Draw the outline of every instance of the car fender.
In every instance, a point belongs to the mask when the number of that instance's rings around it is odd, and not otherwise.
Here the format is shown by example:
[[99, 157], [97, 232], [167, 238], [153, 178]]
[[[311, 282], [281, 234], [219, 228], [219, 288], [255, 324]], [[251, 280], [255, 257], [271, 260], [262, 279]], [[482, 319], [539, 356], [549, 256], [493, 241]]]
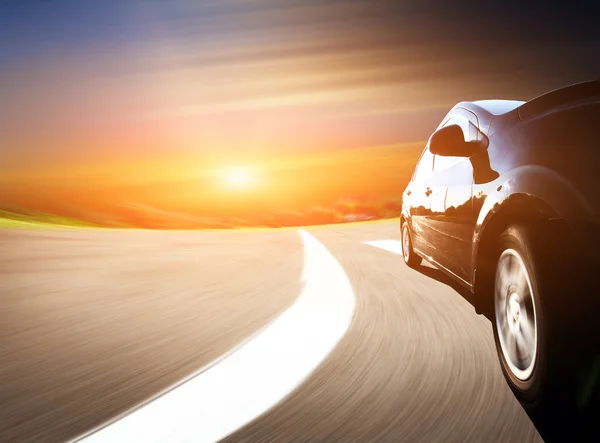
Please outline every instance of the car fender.
[[473, 272], [476, 273], [477, 261], [481, 239], [487, 227], [496, 214], [503, 209], [508, 207], [530, 213], [534, 211], [548, 219], [562, 219], [568, 224], [595, 220], [594, 212], [579, 191], [566, 179], [554, 171], [546, 167], [533, 165], [529, 165], [516, 168], [493, 181], [485, 185], [474, 185], [480, 190], [475, 192], [474, 199], [476, 206], [478, 198], [481, 202], [481, 208], [478, 213], [473, 236], [473, 249], [472, 254]]
[[404, 204], [402, 207], [401, 214], [401, 218], [405, 218], [403, 219], [408, 220], [410, 219], [410, 215], [408, 210], [406, 206]]

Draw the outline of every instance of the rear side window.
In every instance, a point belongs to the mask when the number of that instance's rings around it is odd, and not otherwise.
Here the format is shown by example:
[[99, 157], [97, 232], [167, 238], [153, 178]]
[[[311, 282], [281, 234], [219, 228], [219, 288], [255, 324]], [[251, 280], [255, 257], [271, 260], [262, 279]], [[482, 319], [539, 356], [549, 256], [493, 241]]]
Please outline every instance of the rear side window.
[[429, 150], [428, 146], [423, 153], [416, 168], [413, 178], [414, 181], [422, 181], [428, 178], [432, 175], [433, 171], [433, 154]]

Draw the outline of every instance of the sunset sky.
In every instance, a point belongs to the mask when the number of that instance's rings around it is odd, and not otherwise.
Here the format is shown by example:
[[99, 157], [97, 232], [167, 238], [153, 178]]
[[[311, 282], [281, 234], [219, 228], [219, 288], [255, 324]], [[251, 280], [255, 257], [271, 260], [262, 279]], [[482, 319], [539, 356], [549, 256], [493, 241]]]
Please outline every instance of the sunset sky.
[[[368, 188], [371, 193], [395, 187], [393, 166], [411, 169], [418, 143], [426, 139], [450, 107], [458, 101], [497, 98], [526, 100], [554, 88], [600, 76], [600, 20], [593, 3], [545, 2], [543, 9], [523, 9], [518, 2], [421, 1], [207, 0], [38, 0], [2, 0], [0, 4], [0, 203], [49, 209], [71, 205], [145, 204], [184, 211], [191, 203], [234, 215], [236, 207], [253, 199], [266, 205], [279, 204], [296, 194], [304, 204], [324, 193], [333, 198]], [[379, 163], [388, 168], [377, 178]]]

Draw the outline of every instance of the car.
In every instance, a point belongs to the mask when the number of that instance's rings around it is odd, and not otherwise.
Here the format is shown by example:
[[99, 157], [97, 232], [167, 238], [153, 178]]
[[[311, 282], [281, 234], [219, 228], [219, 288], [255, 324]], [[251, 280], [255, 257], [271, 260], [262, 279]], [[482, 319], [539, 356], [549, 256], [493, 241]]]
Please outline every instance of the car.
[[532, 415], [583, 414], [594, 410], [597, 404], [600, 366], [598, 347], [600, 256], [600, 81], [586, 81], [552, 91], [528, 101], [488, 100], [459, 103], [453, 107], [430, 137], [402, 196], [400, 230], [403, 258], [407, 265], [415, 268], [425, 259], [471, 292], [475, 311], [491, 319], [500, 366], [508, 384], [525, 409]]

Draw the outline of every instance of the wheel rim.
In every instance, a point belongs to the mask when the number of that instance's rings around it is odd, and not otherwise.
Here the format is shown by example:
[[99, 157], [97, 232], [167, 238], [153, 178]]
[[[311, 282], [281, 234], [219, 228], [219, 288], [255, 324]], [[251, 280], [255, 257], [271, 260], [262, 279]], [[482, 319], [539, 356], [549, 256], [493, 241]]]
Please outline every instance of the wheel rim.
[[522, 258], [515, 250], [507, 249], [500, 256], [496, 272], [495, 297], [495, 318], [500, 346], [505, 360], [510, 370], [519, 380], [524, 381], [530, 377], [534, 369], [537, 355], [537, 324], [532, 285], [527, 269]]
[[403, 232], [402, 239], [402, 244], [403, 256], [406, 261], [409, 259], [410, 247], [408, 231], [406, 224], [403, 227], [402, 234]]

